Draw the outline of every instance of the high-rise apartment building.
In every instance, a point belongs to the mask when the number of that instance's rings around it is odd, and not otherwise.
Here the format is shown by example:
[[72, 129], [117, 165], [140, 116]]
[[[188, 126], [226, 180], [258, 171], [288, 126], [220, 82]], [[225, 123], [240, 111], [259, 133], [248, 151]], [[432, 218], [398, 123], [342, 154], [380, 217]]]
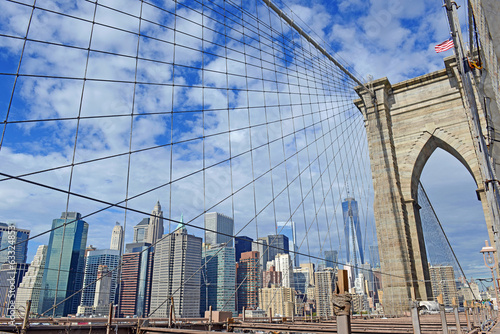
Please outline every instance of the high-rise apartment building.
[[252, 251], [252, 245], [253, 239], [249, 237], [245, 236], [239, 236], [235, 238], [235, 248], [236, 260], [237, 262], [240, 260], [242, 252], [248, 252]]
[[434, 298], [437, 298], [441, 293], [443, 297], [443, 302], [445, 306], [453, 306], [453, 297], [458, 302], [458, 296], [456, 283], [455, 278], [454, 270], [452, 266], [432, 266], [429, 268], [431, 279], [431, 285]]
[[123, 241], [123, 228], [118, 221], [116, 224], [113, 229], [111, 238], [110, 247], [111, 250], [121, 250]]
[[173, 296], [174, 302], [175, 315], [179, 318], [194, 317], [199, 317], [200, 311], [200, 275], [202, 239], [193, 235], [189, 235], [184, 226], [178, 226], [176, 230], [157, 243], [155, 247], [155, 258], [153, 268], [153, 278], [151, 296], [150, 317], [168, 317], [171, 302], [169, 297]]
[[146, 241], [148, 234], [149, 218], [144, 218], [136, 225], [134, 227], [133, 243], [137, 243], [146, 242]]
[[33, 317], [38, 309], [40, 292], [42, 285], [43, 272], [45, 266], [47, 249], [47, 245], [40, 245], [31, 263], [20, 284], [16, 297], [16, 309], [20, 310], [22, 316], [24, 316], [25, 309], [27, 300], [31, 300], [31, 313]]
[[147, 237], [145, 241], [151, 244], [155, 244], [162, 236], [164, 232], [163, 217], [163, 212], [160, 205], [159, 200], [153, 210], [149, 219], [149, 224], [147, 230]]
[[221, 244], [217, 245], [206, 245], [202, 255], [202, 264], [204, 265], [201, 282], [200, 293], [200, 313], [202, 314], [212, 306], [212, 310], [217, 311], [226, 311], [231, 312], [235, 315], [236, 308], [235, 303], [236, 264], [235, 263], [235, 251], [233, 247], [226, 246]]
[[280, 287], [273, 285], [269, 288], [266, 287], [259, 289], [259, 307], [264, 310], [269, 315], [270, 309], [273, 317], [274, 316], [292, 317], [295, 311], [295, 292], [292, 288]]
[[260, 255], [258, 252], [250, 251], [241, 253], [241, 257], [237, 265], [237, 307], [238, 313], [242, 312], [243, 308], [250, 309], [256, 309], [258, 306], [258, 290], [261, 286], [261, 272], [259, 262]]
[[118, 281], [118, 270], [114, 270], [118, 267], [120, 259], [120, 250], [105, 249], [101, 250], [88, 251], [85, 263], [83, 288], [80, 305], [91, 307], [95, 304], [95, 292], [98, 284], [91, 284], [97, 280], [99, 267], [106, 266], [106, 270], [111, 271], [110, 286], [110, 290], [108, 294], [109, 299], [108, 304], [114, 302]]
[[291, 256], [293, 266], [298, 267], [299, 265], [299, 260], [298, 249], [296, 233], [296, 226], [294, 221], [290, 221], [286, 222], [277, 222], [278, 234], [284, 234], [288, 239], [289, 244], [288, 247], [291, 252], [290, 256]]
[[[26, 263], [27, 256], [28, 244], [27, 240], [30, 234], [30, 230], [22, 229], [16, 227], [15, 224], [10, 224], [0, 223], [0, 249], [5, 249], [2, 251], [0, 251], [0, 265], [8, 261], [8, 256], [15, 255], [15, 263]], [[13, 249], [8, 247], [13, 244], [17, 244], [14, 250], [14, 254], [8, 252]]]
[[204, 218], [205, 236], [205, 243], [213, 245], [220, 244], [225, 244], [230, 247], [233, 247], [233, 243], [234, 227], [234, 222], [232, 218], [217, 212], [211, 212], [205, 214]]
[[352, 265], [354, 269], [353, 274], [353, 278], [355, 278], [358, 272], [357, 270], [358, 264], [364, 264], [364, 255], [362, 238], [358, 207], [357, 201], [353, 198], [349, 197], [342, 202], [342, 206], [344, 226], [344, 233], [346, 244], [346, 262]]
[[325, 269], [325, 270], [316, 272], [315, 275], [316, 286], [315, 287], [315, 291], [316, 311], [318, 316], [323, 317], [329, 317], [334, 316], [331, 301], [332, 303], [332, 295], [334, 291], [335, 283], [335, 274], [333, 269]]
[[282, 253], [275, 255], [275, 260], [274, 260], [276, 271], [278, 271], [282, 273], [282, 286], [287, 288], [294, 287], [293, 274], [293, 267], [290, 254], [280, 254]]
[[153, 248], [147, 243], [132, 243], [126, 244], [125, 251], [122, 261], [121, 281], [119, 301], [119, 313], [121, 317], [133, 317], [134, 315], [138, 317], [147, 317], [149, 313], [150, 305], [152, 281], [152, 275], [154, 255]]
[[[81, 219], [80, 213], [74, 212], [63, 212], [61, 218], [53, 220], [52, 227], [47, 252], [46, 265], [44, 271], [42, 283], [42, 291], [40, 296], [39, 313], [44, 312], [57, 304], [62, 303], [44, 315], [53, 316], [66, 316], [69, 314], [76, 314], [81, 297], [81, 293], [73, 294], [82, 288], [84, 272], [84, 259], [85, 247], [87, 240], [88, 224]], [[63, 302], [67, 297], [71, 297]]]

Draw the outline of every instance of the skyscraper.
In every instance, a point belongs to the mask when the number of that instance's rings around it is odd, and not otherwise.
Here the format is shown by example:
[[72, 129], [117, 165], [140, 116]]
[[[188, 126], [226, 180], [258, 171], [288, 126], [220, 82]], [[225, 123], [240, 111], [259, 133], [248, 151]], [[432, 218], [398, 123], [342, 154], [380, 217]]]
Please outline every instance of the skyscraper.
[[258, 252], [250, 251], [241, 253], [241, 257], [237, 265], [237, 308], [238, 312], [242, 312], [243, 306], [247, 309], [256, 309], [258, 306], [258, 290], [261, 286], [261, 272], [259, 262], [260, 255]]
[[272, 285], [279, 286], [281, 285], [282, 277], [282, 272], [276, 271], [276, 269], [274, 265], [273, 265], [267, 270], [262, 272], [262, 287], [264, 288], [268, 288], [272, 286]]
[[338, 264], [337, 265], [338, 259], [338, 251], [334, 250], [329, 250], [331, 251], [325, 251], [325, 267], [332, 268], [337, 268]]
[[292, 251], [291, 255], [293, 266], [298, 267], [299, 265], [299, 260], [298, 251], [295, 221], [289, 221], [287, 222], [277, 222], [278, 234], [283, 234], [288, 238], [289, 244], [289, 251]]
[[99, 265], [97, 273], [97, 281], [95, 284], [95, 291], [93, 307], [96, 314], [109, 314], [109, 306], [111, 302], [112, 281], [113, 279], [111, 273], [106, 265]]
[[[3, 263], [5, 264], [0, 265], [0, 299], [2, 307], [0, 309], [0, 316], [7, 317], [11, 315], [12, 309], [11, 305], [15, 305], [15, 300], [19, 285], [21, 284], [26, 273], [29, 267], [29, 264], [23, 263], [16, 263], [12, 264], [8, 263]], [[14, 312], [14, 316], [18, 315]], [[25, 303], [24, 307], [27, 305]]]
[[342, 203], [344, 226], [344, 233], [346, 245], [346, 262], [352, 264], [354, 267], [354, 274], [357, 274], [358, 257], [360, 261], [360, 265], [364, 263], [364, 256], [361, 229], [359, 218], [358, 205], [354, 198], [348, 197]]
[[372, 267], [375, 268], [380, 267], [380, 261], [379, 250], [378, 245], [373, 245], [369, 247], [370, 251], [370, 262]]
[[242, 253], [252, 251], [252, 245], [253, 239], [249, 237], [245, 236], [239, 236], [235, 238], [235, 249], [236, 259], [237, 263], [240, 259]]
[[170, 305], [170, 298], [173, 297], [176, 317], [199, 317], [200, 307], [200, 275], [202, 239], [193, 235], [188, 235], [185, 227], [180, 224], [173, 233], [165, 236], [155, 247], [155, 259], [153, 267], [153, 279], [151, 297], [150, 317], [168, 317]]
[[83, 281], [84, 257], [85, 247], [87, 239], [88, 225], [85, 221], [81, 220], [81, 213], [73, 212], [63, 212], [60, 219], [54, 219], [48, 245], [46, 263], [43, 276], [39, 307], [39, 313], [44, 312], [57, 304], [62, 303], [45, 315], [64, 316], [71, 314], [75, 314], [80, 303], [81, 293], [76, 294], [67, 300], [63, 302], [62, 301], [82, 288]]
[[118, 221], [116, 224], [114, 228], [113, 228], [110, 245], [110, 249], [113, 250], [121, 250], [123, 241], [123, 228]]
[[294, 280], [294, 284], [293, 288], [302, 294], [306, 294], [307, 292], [307, 288], [311, 285], [310, 283], [310, 279], [309, 268], [305, 267], [301, 267], [299, 268], [294, 268], [293, 271]]
[[259, 264], [261, 269], [262, 270], [266, 270], [266, 265], [269, 259], [268, 255], [267, 238], [268, 237], [259, 237], [255, 243], [252, 243], [252, 251], [254, 251], [259, 252], [260, 256]]
[[443, 304], [446, 306], [453, 306], [453, 299], [458, 300], [457, 288], [455, 278], [454, 270], [452, 266], [433, 266], [429, 267], [431, 279], [431, 284], [434, 298], [437, 298], [441, 293], [443, 297]]
[[147, 237], [145, 241], [151, 244], [155, 244], [162, 236], [164, 232], [163, 219], [163, 211], [161, 211], [161, 206], [158, 200], [153, 210], [150, 217], [147, 232]]
[[216, 212], [205, 213], [204, 219], [205, 235], [205, 243], [208, 244], [214, 245], [223, 243], [230, 247], [233, 247], [233, 241], [232, 241], [234, 233], [234, 222], [232, 218]]
[[309, 284], [313, 286], [315, 285], [315, 277], [314, 275], [315, 271], [315, 267], [314, 263], [303, 263], [299, 266], [302, 268], [307, 268], [307, 269], [309, 273]]
[[204, 267], [202, 275], [200, 295], [200, 301], [201, 305], [200, 310], [202, 314], [212, 306], [212, 310], [217, 311], [227, 311], [235, 314], [236, 309], [235, 304], [235, 291], [236, 275], [235, 252], [233, 247], [224, 246], [224, 244], [208, 246], [208, 248], [203, 250], [202, 257], [202, 263]]
[[126, 245], [126, 249], [122, 262], [121, 283], [119, 301], [119, 313], [121, 317], [129, 316], [146, 317], [149, 313], [151, 295], [152, 279], [152, 274], [154, 255], [153, 248], [147, 243], [134, 243]]
[[269, 316], [269, 310], [272, 309], [272, 316], [292, 317], [294, 313], [294, 307], [295, 291], [291, 288], [281, 287], [277, 287], [273, 285], [269, 288], [266, 287], [259, 289], [259, 307], [264, 310]]
[[81, 306], [85, 306], [92, 307], [95, 302], [94, 298], [97, 284], [92, 284], [98, 277], [98, 270], [100, 266], [106, 266], [107, 270], [112, 272], [111, 274], [110, 289], [108, 296], [110, 298], [108, 302], [114, 302], [118, 281], [118, 270], [114, 270], [119, 266], [120, 254], [119, 250], [104, 249], [102, 250], [96, 250], [88, 252], [85, 263], [83, 290], [80, 303]]
[[149, 218], [144, 218], [136, 225], [134, 227], [133, 243], [137, 243], [146, 242], [146, 241], [148, 234]]
[[293, 267], [290, 254], [284, 254], [280, 253], [275, 256], [275, 260], [274, 260], [276, 271], [278, 271], [282, 273], [282, 286], [287, 288], [294, 287], [293, 276]]
[[20, 229], [15, 226], [15, 224], [10, 224], [0, 223], [0, 249], [5, 249], [0, 252], [0, 264], [6, 263], [8, 259], [8, 255], [13, 255], [9, 251], [9, 247], [10, 245], [22, 242], [24, 242], [15, 246], [15, 263], [26, 263], [27, 255], [28, 244], [27, 240], [29, 237], [30, 231], [25, 229]]
[[288, 254], [289, 252], [289, 241], [288, 237], [282, 234], [277, 234], [279, 235], [271, 235], [267, 236], [267, 245], [268, 247], [264, 251], [265, 253], [266, 251], [268, 260], [274, 260], [277, 254], [281, 253]]
[[331, 297], [334, 291], [335, 274], [333, 269], [325, 269], [327, 270], [315, 272], [316, 287], [315, 291], [316, 309], [318, 316], [322, 317], [333, 316], [332, 302]]
[[38, 309], [41, 286], [46, 259], [47, 247], [46, 245], [40, 245], [26, 273], [23, 278], [22, 282], [20, 283], [16, 298], [16, 309], [21, 310], [21, 315], [24, 315], [24, 312], [27, 300], [31, 300], [31, 306], [32, 314], [36, 313]]

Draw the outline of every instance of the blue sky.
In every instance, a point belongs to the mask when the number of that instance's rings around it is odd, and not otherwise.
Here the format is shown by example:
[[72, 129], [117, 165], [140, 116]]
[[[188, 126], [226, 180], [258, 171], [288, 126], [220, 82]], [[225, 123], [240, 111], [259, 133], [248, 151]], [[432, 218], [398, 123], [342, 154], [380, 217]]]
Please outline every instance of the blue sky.
[[[288, 99], [290, 94], [260, 94], [256, 92], [270, 82], [259, 79], [276, 75], [240, 64], [241, 50], [258, 57], [271, 49], [254, 41], [249, 42], [250, 47], [235, 43], [227, 50], [216, 45], [224, 43], [223, 25], [197, 12], [179, 8], [180, 19], [174, 23], [171, 17], [151, 6], [144, 7], [143, 18], [164, 24], [161, 28], [143, 20], [140, 32], [155, 38], [141, 37], [139, 56], [155, 61], [135, 61], [137, 42], [128, 32], [138, 32], [140, 22], [132, 17], [140, 13], [139, 1], [99, 1], [123, 12], [112, 11], [101, 5], [96, 12], [96, 20], [101, 23], [93, 31], [91, 48], [100, 51], [87, 54], [94, 4], [86, 1], [74, 5], [39, 0], [36, 5], [71, 15], [67, 17], [37, 10], [27, 35], [32, 39], [56, 42], [69, 47], [27, 42], [20, 72], [31, 75], [19, 77], [10, 108], [9, 121], [60, 118], [69, 120], [8, 125], [4, 145], [0, 151], [1, 171], [15, 175], [77, 162], [75, 169], [64, 168], [28, 177], [35, 181], [67, 190], [70, 177], [73, 191], [119, 203], [128, 189], [129, 197], [181, 177], [172, 187], [167, 186], [129, 201], [127, 206], [149, 212], [160, 199], [166, 217], [179, 219], [181, 213], [196, 226], [203, 226], [202, 217], [195, 218], [199, 208], [211, 208], [226, 213], [233, 211], [243, 234], [272, 233], [272, 221], [281, 221], [297, 208], [291, 217], [305, 231], [316, 221], [330, 221], [326, 226], [315, 225], [323, 250], [342, 241], [334, 230], [341, 221], [338, 200], [323, 204], [319, 198], [326, 193], [342, 198], [353, 193], [360, 198], [367, 242], [374, 239], [368, 188], [369, 175], [360, 168], [350, 172], [333, 164], [327, 168], [329, 149], [340, 153], [335, 163], [355, 161], [367, 168], [367, 161], [355, 155], [341, 140], [358, 139], [359, 151], [366, 159], [366, 145], [362, 144], [362, 121], [351, 103], [342, 114], [324, 113], [322, 122], [305, 115], [281, 124], [274, 121], [297, 112], [288, 108], [259, 108], [265, 98], [267, 105]], [[277, 1], [279, 6], [328, 50], [332, 52], [361, 79], [387, 77], [393, 83], [443, 68], [443, 58], [453, 51], [436, 54], [433, 46], [449, 37], [447, 22], [440, 3], [435, 1], [319, 1]], [[431, 157], [422, 177], [425, 187], [466, 271], [475, 277], [485, 275], [480, 257], [472, 253], [481, 248], [486, 233], [479, 202], [463, 201], [464, 196], [475, 196], [473, 181], [463, 167], [445, 154], [437, 153]], [[0, 221], [15, 221], [35, 234], [45, 230], [66, 206], [66, 195], [9, 180], [1, 183]], [[4, 1], [0, 6], [0, 33], [21, 38], [26, 32], [30, 7]], [[115, 221], [124, 222], [125, 210], [113, 209], [89, 217], [90, 231], [88, 243], [103, 248], [107, 246]], [[16, 73], [23, 40], [1, 37], [0, 42], [1, 72]], [[301, 150], [314, 141], [313, 152], [325, 152], [318, 161], [313, 161], [300, 185], [295, 183], [269, 206], [271, 200], [297, 172], [297, 167], [311, 162], [309, 151]], [[159, 42], [173, 39], [170, 28], [174, 25], [186, 34], [176, 34], [176, 42], [190, 47], [175, 49], [175, 63], [195, 67], [203, 63], [210, 72], [170, 66], [174, 56], [172, 44]], [[12, 89], [13, 76], [1, 75], [0, 115], [4, 120]], [[71, 196], [68, 208], [86, 214], [103, 206]], [[127, 242], [131, 239], [132, 226], [140, 221], [144, 215], [127, 212]], [[333, 126], [338, 137], [331, 148], [317, 136], [327, 135], [326, 126]], [[254, 150], [252, 157], [244, 152], [274, 139], [282, 132], [288, 139]], [[308, 187], [314, 189], [301, 207], [298, 194]], [[318, 255], [319, 248], [302, 238], [304, 249]], [[228, 81], [231, 89], [201, 89], [191, 86], [203, 83], [209, 87], [226, 87]], [[155, 146], [155, 149], [135, 153], [129, 163], [127, 152]], [[47, 242], [48, 237], [42, 237], [30, 246], [30, 253], [34, 254], [36, 244]], [[245, 225], [257, 211], [260, 224]], [[298, 157], [285, 165], [278, 165], [283, 156]], [[161, 6], [168, 11], [174, 10], [172, 1], [163, 1]], [[36, 75], [67, 76], [65, 80], [31, 76]], [[251, 174], [262, 175], [251, 187], [244, 186], [253, 179]], [[80, 163], [111, 155], [117, 157], [89, 163]], [[346, 101], [339, 100], [331, 103], [333, 111]], [[79, 129], [75, 156], [73, 152], [77, 124]], [[83, 90], [80, 78], [85, 74], [89, 78]], [[243, 86], [253, 90], [247, 94], [237, 93]], [[124, 115], [111, 118], [92, 118], [100, 115]], [[169, 110], [179, 112], [171, 117], [161, 113]], [[239, 154], [229, 165], [224, 159]], [[275, 166], [274, 175], [267, 173], [268, 166]], [[242, 189], [230, 199], [231, 189]], [[234, 60], [229, 61], [217, 56], [226, 54]], [[292, 69], [280, 78], [293, 77]], [[291, 129], [295, 128], [306, 128], [295, 135]], [[134, 80], [154, 83], [133, 85]], [[201, 29], [198, 23], [203, 20], [208, 29]], [[233, 71], [229, 77], [216, 71]], [[351, 91], [345, 99], [351, 101], [355, 98]], [[330, 184], [319, 178], [320, 174], [329, 178]], [[212, 165], [204, 174], [195, 172]], [[168, 144], [183, 141], [170, 150]], [[203, 108], [213, 110], [203, 113], [194, 111]], [[251, 28], [247, 28], [247, 39], [252, 36]], [[266, 126], [255, 126], [266, 121], [272, 123]], [[328, 237], [318, 232], [328, 229]], [[213, 134], [204, 141], [197, 138]], [[205, 56], [196, 51], [205, 48]], [[230, 105], [231, 114], [223, 112]], [[294, 36], [285, 29], [286, 37]], [[229, 141], [228, 130], [234, 131]], [[78, 123], [76, 115], [84, 117]], [[332, 211], [318, 209], [323, 206]]]
[[[341, 58], [347, 60], [353, 70], [364, 78], [370, 75], [374, 78], [387, 77], [393, 83], [444, 68], [443, 59], [453, 54], [452, 50], [436, 54], [433, 46], [450, 37], [446, 15], [439, 1], [347, 1], [326, 1], [299, 1], [284, 1], [292, 12], [299, 17], [317, 33], [318, 38], [329, 44]], [[484, 267], [482, 256], [478, 253], [488, 238], [481, 204], [476, 197], [476, 186], [473, 179], [464, 166], [449, 154], [438, 149], [431, 157], [424, 169], [421, 180], [462, 266], [467, 274], [473, 277], [489, 277], [489, 270]], [[459, 18], [464, 29], [466, 6], [463, 1], [459, 1]]]

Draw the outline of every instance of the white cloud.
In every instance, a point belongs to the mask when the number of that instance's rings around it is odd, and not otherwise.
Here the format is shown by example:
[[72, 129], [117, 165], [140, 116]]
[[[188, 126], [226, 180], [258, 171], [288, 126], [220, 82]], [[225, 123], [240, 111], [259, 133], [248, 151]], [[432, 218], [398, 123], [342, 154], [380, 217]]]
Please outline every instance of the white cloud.
[[[170, 29], [143, 22], [144, 34], [139, 43], [139, 56], [148, 59], [138, 61], [137, 85], [135, 79], [137, 35], [95, 25], [87, 71], [87, 81], [82, 80], [88, 53], [84, 50], [30, 43], [23, 60], [23, 70], [28, 74], [54, 74], [74, 77], [78, 79], [38, 78], [21, 79], [15, 92], [16, 108], [12, 109], [11, 120], [71, 117], [70, 121], [54, 121], [20, 126], [9, 124], [4, 146], [1, 151], [3, 172], [15, 175], [68, 164], [72, 162], [78, 115], [85, 117], [79, 121], [78, 134], [71, 189], [75, 192], [111, 202], [123, 201], [128, 188], [129, 198], [157, 188], [128, 202], [128, 208], [149, 212], [158, 199], [162, 203], [165, 216], [178, 220], [183, 212], [185, 221], [193, 219], [205, 210], [217, 210], [235, 216], [236, 231], [250, 223], [241, 233], [255, 237], [273, 233], [275, 220], [282, 221], [293, 215], [302, 244], [301, 251], [318, 257], [320, 248], [330, 247], [330, 239], [337, 241], [338, 224], [343, 224], [338, 202], [346, 195], [346, 180], [361, 176], [362, 171], [351, 167], [356, 158], [344, 142], [364, 133], [361, 116], [341, 113], [345, 99], [352, 100], [354, 95], [333, 100], [326, 86], [315, 83], [321, 73], [304, 63], [301, 53], [294, 57], [288, 56], [287, 65], [279, 58], [283, 51], [266, 40], [261, 43], [248, 37], [256, 35], [245, 27], [246, 46], [237, 41], [228, 41], [228, 54], [235, 62], [199, 53], [201, 47], [217, 55], [225, 55], [226, 50], [212, 43], [224, 43], [224, 38], [208, 29], [202, 31], [205, 42], [201, 42], [200, 14], [184, 9], [177, 10], [186, 19], [178, 19], [176, 39], [175, 57], [178, 67], [172, 68], [174, 35]], [[0, 193], [9, 200], [3, 204], [0, 221], [14, 219], [34, 233], [47, 229], [66, 207], [66, 195], [16, 181], [0, 181]], [[85, 47], [90, 31], [87, 23], [72, 34], [71, 21], [57, 17], [46, 18], [42, 12], [36, 15], [39, 23], [48, 22], [49, 28], [38, 38]], [[113, 208], [86, 218], [90, 225], [88, 244], [107, 248], [115, 221], [124, 222], [125, 210]], [[68, 190], [71, 168], [63, 168], [31, 177], [33, 181]], [[138, 28], [138, 21], [122, 14], [108, 15], [99, 7], [97, 21], [135, 32]], [[330, 17], [321, 5], [309, 9], [303, 5], [298, 8], [312, 28], [322, 30]], [[102, 204], [71, 195], [68, 208], [86, 215], [102, 208]], [[173, 27], [172, 17], [164, 18], [165, 13], [145, 5], [144, 12], [148, 19], [161, 20], [166, 27]], [[127, 242], [131, 240], [132, 228], [144, 215], [127, 211]], [[85, 18], [93, 13], [93, 4], [87, 2], [82, 14], [78, 6], [63, 10]], [[137, 1], [130, 8], [117, 2], [105, 2], [111, 6], [117, 6], [137, 16]], [[351, 190], [361, 196], [364, 185], [352, 181]], [[220, 31], [221, 25], [204, 17], [207, 26]], [[131, 154], [129, 167], [129, 146], [132, 125], [132, 150], [151, 149]], [[242, 155], [228, 163], [229, 152]], [[27, 202], [31, 203], [30, 212], [20, 215]], [[191, 86], [202, 84], [220, 89], [203, 89]], [[62, 10], [63, 4], [50, 4], [54, 10]], [[202, 227], [203, 219], [197, 218], [192, 223]], [[272, 18], [271, 25], [280, 32], [281, 28]], [[231, 74], [249, 75], [248, 79], [235, 75], [226, 76], [226, 71]], [[105, 52], [125, 54], [132, 57], [117, 56]], [[203, 65], [206, 70], [202, 78], [199, 68]], [[195, 112], [203, 108], [220, 110]], [[288, 38], [292, 38], [291, 30], [285, 29]], [[261, 24], [261, 33], [270, 31]], [[319, 108], [324, 122], [319, 124]], [[241, 64], [242, 59], [256, 66]], [[227, 130], [242, 129], [229, 135]], [[233, 33], [235, 39], [242, 38], [241, 34]], [[135, 117], [131, 123], [132, 104]], [[258, 227], [253, 218], [257, 212]], [[322, 73], [324, 79], [332, 73]], [[201, 236], [201, 231], [189, 230]], [[228, 99], [232, 109], [227, 110]], [[306, 229], [310, 238], [304, 238]], [[101, 118], [108, 115], [122, 116]]]

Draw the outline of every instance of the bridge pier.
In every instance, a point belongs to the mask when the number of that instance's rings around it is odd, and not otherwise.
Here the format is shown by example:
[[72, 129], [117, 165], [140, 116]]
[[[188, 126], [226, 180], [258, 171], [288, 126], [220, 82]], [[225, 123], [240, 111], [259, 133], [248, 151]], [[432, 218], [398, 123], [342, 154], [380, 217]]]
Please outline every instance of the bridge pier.
[[478, 198], [482, 203], [491, 242], [494, 242], [492, 232], [492, 212], [482, 188], [485, 180], [481, 172], [480, 161], [470, 129], [470, 120], [469, 113], [464, 107], [462, 88], [454, 57], [445, 58], [445, 69], [396, 84], [391, 84], [386, 77], [373, 81], [367, 85], [375, 95], [376, 99], [362, 87], [357, 87], [356, 91], [361, 98], [354, 102], [365, 118], [374, 190], [374, 210], [381, 264], [381, 271], [389, 275], [383, 277], [382, 283], [383, 289], [382, 304], [387, 315], [397, 315], [409, 311], [411, 300], [432, 300], [432, 294], [428, 264], [421, 222], [418, 189], [421, 174], [426, 163], [436, 149], [441, 148], [457, 158], [468, 170], [478, 186]]

